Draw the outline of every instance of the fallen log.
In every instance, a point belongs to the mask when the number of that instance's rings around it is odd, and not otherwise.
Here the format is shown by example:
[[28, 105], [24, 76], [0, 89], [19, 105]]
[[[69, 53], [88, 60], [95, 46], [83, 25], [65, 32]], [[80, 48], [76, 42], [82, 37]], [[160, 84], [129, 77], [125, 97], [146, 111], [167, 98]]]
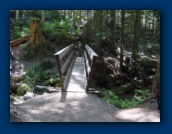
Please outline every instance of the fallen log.
[[[40, 92], [45, 91], [49, 93], [57, 92], [61, 91], [61, 88], [60, 87], [56, 87], [56, 88], [50, 86], [46, 86], [36, 85], [35, 91], [39, 91]], [[10, 89], [12, 93], [17, 93], [17, 91], [18, 87], [19, 87], [24, 83], [10, 83]]]
[[30, 39], [30, 35], [27, 35], [27, 36], [16, 39], [17, 40], [10, 41], [10, 46], [13, 47], [18, 46], [20, 44], [25, 42]]
[[17, 82], [22, 80], [26, 74], [26, 72], [22, 72], [24, 73], [15, 74], [17, 73], [10, 73], [10, 80], [13, 81]]

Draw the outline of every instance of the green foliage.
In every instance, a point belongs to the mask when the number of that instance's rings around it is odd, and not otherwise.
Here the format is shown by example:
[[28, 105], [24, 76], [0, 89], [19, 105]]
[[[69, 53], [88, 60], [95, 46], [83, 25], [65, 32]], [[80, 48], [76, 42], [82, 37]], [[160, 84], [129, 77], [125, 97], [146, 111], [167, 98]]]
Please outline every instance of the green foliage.
[[103, 89], [101, 93], [101, 94], [105, 100], [114, 105], [117, 107], [122, 108], [126, 108], [134, 106], [144, 101], [149, 98], [149, 94], [150, 90], [135, 90], [135, 92], [139, 94], [141, 97], [141, 98], [142, 99], [138, 100], [134, 98], [130, 99], [131, 100], [127, 99], [123, 100], [119, 99], [119, 97], [113, 92], [112, 91]]
[[20, 45], [23, 49], [22, 56], [22, 58], [27, 60], [33, 58], [35, 56], [41, 59], [42, 58], [46, 56], [52, 55], [52, 51], [53, 53], [55, 49], [53, 45], [46, 44], [44, 45], [38, 45], [37, 47], [37, 51], [34, 51], [34, 48], [30, 46], [30, 41], [29, 41], [25, 43]]
[[35, 88], [36, 84], [48, 86], [46, 85], [55, 85], [55, 84], [60, 82], [59, 74], [58, 76], [56, 73], [56, 76], [52, 70], [44, 70], [40, 62], [26, 69], [26, 75], [23, 81], [23, 83], [24, 83], [30, 88], [27, 88], [27, 91], [33, 92], [34, 88]]
[[138, 93], [139, 96], [140, 94], [141, 99], [144, 100], [148, 99], [150, 96], [150, 89], [145, 89], [139, 90], [141, 89], [137, 89], [133, 92]]
[[18, 38], [23, 37], [29, 34], [30, 32], [30, 20], [28, 19], [29, 20], [23, 19], [20, 18], [20, 19], [14, 21], [10, 23], [11, 27], [10, 25], [10, 40], [13, 40]]
[[66, 21], [62, 22], [60, 22], [56, 20], [55, 20], [51, 22], [45, 22], [44, 25], [44, 29], [46, 33], [49, 37], [49, 38], [53, 38], [68, 39], [75, 39], [75, 36], [78, 36], [82, 33], [81, 32], [80, 28], [76, 28], [76, 31], [74, 28], [72, 24], [72, 23]]
[[20, 96], [24, 95], [24, 93], [25, 95], [27, 91], [32, 91], [34, 89], [30, 89], [32, 88], [27, 84], [22, 84], [17, 90], [17, 94]]

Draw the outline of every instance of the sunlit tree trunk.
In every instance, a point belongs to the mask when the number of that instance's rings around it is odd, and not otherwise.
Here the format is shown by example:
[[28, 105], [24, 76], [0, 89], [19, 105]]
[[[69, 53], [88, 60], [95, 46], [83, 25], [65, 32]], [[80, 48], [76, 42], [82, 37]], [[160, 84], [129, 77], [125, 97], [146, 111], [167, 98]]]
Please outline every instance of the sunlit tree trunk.
[[44, 22], [45, 20], [45, 11], [43, 10], [41, 10], [41, 21]]
[[63, 10], [63, 20], [66, 19], [66, 10]]
[[64, 20], [63, 19], [63, 13], [61, 9], [60, 11], [60, 21]]
[[39, 44], [40, 45], [47, 43], [46, 42], [46, 40], [44, 36], [44, 32], [42, 24], [39, 19], [35, 18], [36, 19], [32, 19], [31, 22], [31, 27], [30, 36], [31, 46], [36, 50]]
[[16, 10], [16, 20], [20, 19], [19, 18], [19, 10]]
[[71, 13], [69, 9], [68, 12], [68, 19], [71, 19]]
[[80, 19], [80, 24], [82, 19], [81, 14], [81, 10], [79, 11], [80, 13], [80, 17], [79, 15]]
[[120, 50], [120, 69], [122, 72], [123, 62], [123, 55], [124, 45], [125, 41], [124, 43], [124, 38], [125, 24], [125, 10], [122, 10], [121, 13], [121, 37]]
[[147, 14], [147, 10], [145, 10], [145, 29], [147, 26], [147, 18], [148, 20]]
[[152, 13], [153, 11], [152, 20], [152, 35], [154, 35], [154, 31], [155, 23], [155, 14], [153, 9]]
[[13, 61], [15, 59], [13, 55], [13, 53], [10, 45], [10, 57]]

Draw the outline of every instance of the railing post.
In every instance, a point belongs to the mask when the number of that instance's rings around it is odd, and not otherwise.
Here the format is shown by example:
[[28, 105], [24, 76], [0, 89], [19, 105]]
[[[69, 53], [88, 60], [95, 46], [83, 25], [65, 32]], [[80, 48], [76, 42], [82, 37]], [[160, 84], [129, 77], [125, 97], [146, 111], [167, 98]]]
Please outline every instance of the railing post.
[[56, 55], [56, 58], [58, 70], [60, 77], [60, 82], [62, 89], [63, 92], [64, 90], [64, 85], [63, 82], [64, 84], [63, 75], [61, 71], [61, 68], [59, 55]]
[[88, 79], [86, 87], [86, 91], [88, 91], [89, 90], [90, 82], [92, 78], [93, 73], [95, 66], [94, 68], [95, 64], [97, 58], [98, 57], [94, 56], [92, 61], [91, 62], [91, 70], [89, 74], [88, 75]]

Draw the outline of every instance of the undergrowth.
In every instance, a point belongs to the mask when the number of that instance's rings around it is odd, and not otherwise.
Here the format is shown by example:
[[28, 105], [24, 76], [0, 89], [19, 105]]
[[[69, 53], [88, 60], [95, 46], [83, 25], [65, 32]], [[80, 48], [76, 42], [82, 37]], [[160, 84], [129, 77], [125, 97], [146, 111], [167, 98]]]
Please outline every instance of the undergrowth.
[[54, 86], [60, 82], [60, 79], [58, 74], [53, 74], [55, 73], [51, 70], [44, 70], [40, 62], [36, 64], [31, 67], [30, 67], [26, 69], [26, 76], [24, 78], [23, 82], [24, 84], [17, 89], [18, 95], [23, 95], [27, 92], [33, 92], [37, 84], [47, 86], [51, 85], [51, 86], [53, 85]]
[[150, 91], [149, 89], [139, 90], [138, 89], [134, 90], [134, 94], [135, 92], [139, 97], [139, 99], [137, 99], [134, 97], [130, 99], [123, 99], [125, 100], [120, 99], [118, 95], [117, 95], [113, 92], [109, 90], [102, 89], [101, 94], [101, 95], [103, 98], [105, 100], [111, 104], [112, 104], [117, 107], [120, 108], [126, 108], [134, 106], [143, 102], [147, 99], [149, 98]]

